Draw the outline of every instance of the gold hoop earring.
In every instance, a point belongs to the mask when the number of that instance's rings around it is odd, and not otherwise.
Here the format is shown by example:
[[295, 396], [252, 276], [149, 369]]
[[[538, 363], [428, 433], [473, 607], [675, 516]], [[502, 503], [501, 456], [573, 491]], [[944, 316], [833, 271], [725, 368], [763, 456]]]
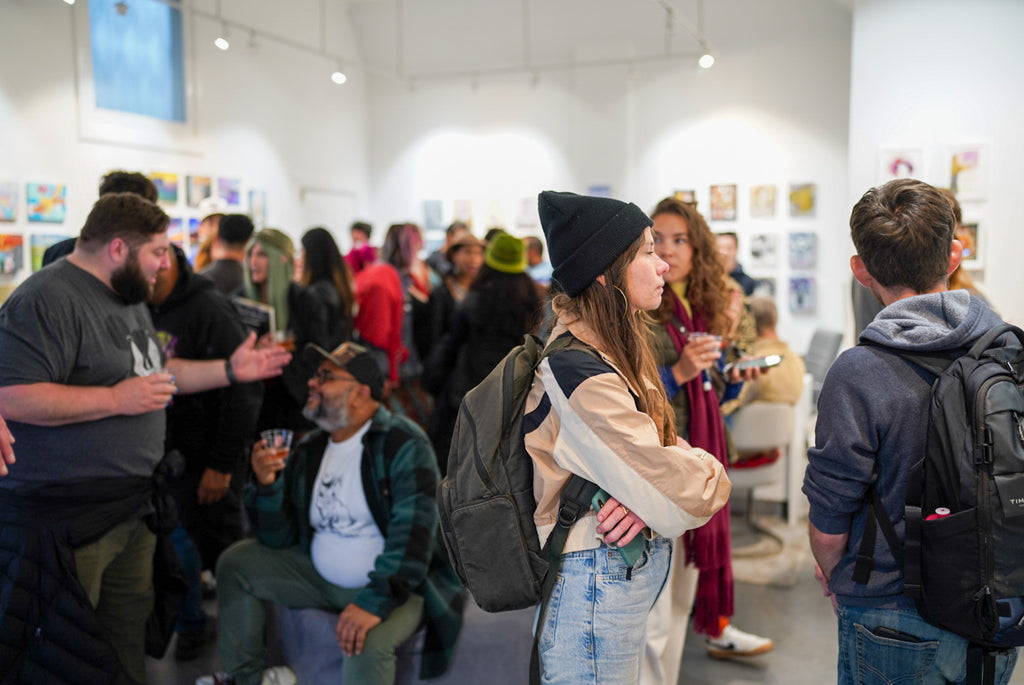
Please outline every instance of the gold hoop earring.
[[624, 291], [620, 287], [616, 285], [611, 285], [621, 296], [623, 300], [624, 308], [624, 317], [628, 316], [630, 309], [629, 304], [628, 297]]

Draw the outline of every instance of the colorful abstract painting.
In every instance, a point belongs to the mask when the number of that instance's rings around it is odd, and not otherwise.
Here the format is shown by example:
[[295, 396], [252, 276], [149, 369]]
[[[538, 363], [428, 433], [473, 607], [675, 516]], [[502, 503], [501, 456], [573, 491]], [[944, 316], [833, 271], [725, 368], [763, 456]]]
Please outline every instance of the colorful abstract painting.
[[198, 208], [202, 201], [212, 196], [212, 181], [210, 177], [206, 176], [190, 176], [186, 176], [186, 197], [188, 206], [194, 208]]
[[64, 185], [60, 184], [28, 183], [26, 191], [27, 217], [30, 222], [38, 222], [63, 223], [66, 215], [66, 189]]
[[814, 183], [790, 184], [789, 200], [791, 217], [814, 217], [816, 208], [816, 187]]
[[736, 184], [720, 184], [710, 186], [710, 218], [713, 220], [735, 220], [737, 211], [736, 202]]
[[154, 172], [149, 175], [149, 177], [157, 187], [158, 195], [158, 202], [165, 204], [172, 205], [177, 204], [179, 195], [179, 185], [178, 174], [174, 173]]
[[961, 243], [963, 247], [962, 260], [962, 264], [968, 268], [981, 266], [981, 255], [979, 251], [979, 223], [975, 221], [962, 224], [956, 231], [956, 237]]
[[187, 245], [187, 238], [184, 226], [184, 222], [182, 218], [178, 217], [171, 217], [168, 228], [168, 238], [171, 243], [184, 249]]
[[7, 222], [12, 222], [17, 219], [18, 191], [18, 185], [14, 182], [5, 182], [0, 184], [0, 221]]
[[879, 151], [879, 160], [878, 183], [883, 184], [891, 180], [907, 178], [921, 178], [924, 173], [923, 154], [922, 149], [908, 148], [884, 148]]
[[47, 248], [68, 238], [68, 236], [52, 234], [32, 234], [30, 238], [31, 267], [34, 272], [42, 268], [42, 264], [43, 256]]
[[789, 308], [792, 313], [797, 314], [813, 314], [816, 310], [816, 283], [814, 277], [795, 277], [790, 279], [789, 284]]
[[673, 197], [676, 199], [690, 205], [696, 206], [697, 202], [696, 195], [696, 191], [691, 189], [674, 190]]
[[240, 192], [241, 181], [236, 178], [229, 178], [219, 177], [217, 181], [218, 191], [218, 197], [226, 201], [228, 205], [235, 207], [239, 206], [241, 193]]
[[960, 201], [985, 199], [986, 193], [988, 163], [986, 146], [979, 144], [952, 147], [949, 151], [950, 178], [949, 187]]
[[24, 257], [23, 252], [24, 236], [20, 234], [0, 234], [0, 274], [8, 275], [13, 274], [21, 270], [24, 266]]

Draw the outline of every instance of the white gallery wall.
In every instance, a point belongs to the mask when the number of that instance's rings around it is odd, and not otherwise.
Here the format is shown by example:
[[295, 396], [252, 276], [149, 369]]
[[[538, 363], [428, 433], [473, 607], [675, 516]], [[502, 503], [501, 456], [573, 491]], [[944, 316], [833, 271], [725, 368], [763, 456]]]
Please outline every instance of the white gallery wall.
[[[471, 201], [477, 233], [496, 223], [522, 234], [539, 232], [531, 200], [546, 187], [584, 192], [596, 185], [649, 211], [658, 199], [677, 190], [695, 190], [701, 211], [708, 215], [710, 184], [737, 184], [737, 219], [712, 222], [712, 228], [740, 233], [741, 260], [753, 276], [775, 279], [783, 334], [801, 351], [815, 328], [846, 329], [850, 245], [847, 222], [851, 205], [865, 189], [878, 182], [878, 148], [885, 146], [919, 147], [925, 156], [925, 181], [948, 186], [947, 145], [983, 142], [990, 154], [988, 198], [964, 208], [979, 223], [985, 268], [974, 273], [1003, 315], [1024, 322], [1024, 271], [1016, 267], [1016, 225], [1022, 220], [1014, 185], [1024, 171], [1023, 139], [1015, 133], [1024, 110], [1019, 84], [1024, 82], [1024, 48], [1013, 30], [1024, 24], [1024, 4], [1016, 0], [979, 0], [967, 7], [951, 0], [732, 0], [707, 4], [707, 28], [718, 63], [702, 72], [688, 59], [657, 61], [653, 45], [630, 67], [628, 41], [596, 41], [576, 47], [571, 55], [534, 55], [550, 62], [618, 60], [616, 65], [461, 78], [403, 81], [369, 49], [395, 28], [388, 3], [251, 0], [221, 0], [224, 18], [345, 57], [349, 83], [339, 88], [328, 82], [325, 58], [270, 39], [249, 50], [247, 34], [235, 31], [228, 53], [211, 46], [219, 25], [198, 13], [215, 13], [216, 0], [192, 0], [185, 12], [195, 109], [195, 144], [174, 150], [91, 140], [79, 130], [75, 35], [76, 9], [56, 0], [1, 0], [0, 5], [0, 181], [65, 183], [68, 187], [68, 217], [63, 225], [27, 223], [22, 203], [17, 222], [0, 225], [2, 233], [76, 233], [91, 205], [100, 175], [117, 168], [239, 178], [245, 211], [249, 188], [267, 192], [267, 223], [297, 235], [314, 223], [326, 223], [346, 246], [348, 221], [358, 216], [382, 228], [393, 221], [424, 221], [423, 200], [443, 199], [442, 221], [450, 221], [454, 199]], [[472, 31], [488, 15], [483, 6], [464, 2], [469, 25], [430, 25], [435, 9], [428, 3], [406, 2], [416, 21], [407, 27], [408, 67], [442, 71], [470, 47], [487, 51]], [[818, 238], [816, 265], [795, 270], [788, 265], [786, 243], [789, 233], [812, 233]], [[790, 313], [786, 288], [792, 277], [816, 279], [815, 313]], [[793, 183], [815, 183], [817, 194], [813, 217], [790, 217], [787, 195]], [[749, 191], [755, 184], [776, 186], [776, 209], [773, 218], [752, 218]], [[749, 253], [752, 236], [775, 233], [780, 243], [775, 266], [757, 266]], [[514, 32], [515, 11], [487, 23]], [[562, 24], [543, 24], [535, 29], [557, 39]], [[182, 198], [169, 213], [195, 217]], [[14, 285], [28, 270], [0, 278], [0, 287]], [[694, 10], [695, 2], [677, 0], [680, 11]], [[533, 5], [535, 11], [559, 11], [560, 6]], [[514, 66], [519, 55], [503, 54], [504, 64]], [[445, 48], [436, 56], [425, 48], [439, 43]], [[594, 7], [619, 7], [607, 0], [595, 1]]]
[[971, 272], [1002, 317], [1020, 326], [1024, 321], [1024, 271], [1021, 267], [1024, 210], [1019, 189], [1024, 175], [1024, 136], [1020, 135], [1024, 112], [1024, 42], [1020, 39], [1024, 20], [1024, 3], [1019, 0], [973, 0], [970, 4], [953, 0], [860, 0], [854, 10], [850, 112], [850, 184], [848, 200], [851, 205], [865, 189], [877, 182], [879, 147], [913, 149], [923, 151], [923, 180], [947, 188], [950, 183], [949, 146], [982, 143], [989, 156], [986, 188], [983, 200], [962, 203], [965, 221], [976, 220], [979, 225], [979, 251], [984, 268]]
[[[737, 220], [711, 222], [713, 230], [739, 232], [742, 263], [754, 233], [772, 233], [780, 239], [776, 267], [746, 270], [756, 277], [775, 278], [781, 330], [796, 350], [804, 351], [815, 328], [844, 329], [846, 283], [834, 274], [846, 270], [847, 253], [842, 239], [849, 210], [847, 161], [850, 55], [850, 13], [835, 3], [783, 2], [793, 13], [788, 21], [778, 21], [780, 7], [764, 8], [764, 3], [750, 3], [753, 12], [769, 12], [763, 17], [748, 17], [749, 29], [715, 42], [718, 61], [711, 70], [700, 70], [693, 59], [547, 72], [535, 80], [530, 73], [418, 82], [413, 88], [394, 80], [374, 79], [370, 91], [370, 162], [374, 217], [423, 221], [423, 200], [445, 199], [445, 221], [451, 220], [452, 199], [471, 200], [477, 234], [496, 223], [520, 234], [539, 233], [538, 225], [520, 225], [519, 209], [525, 201], [534, 203], [538, 190], [554, 189], [585, 193], [592, 186], [608, 186], [612, 196], [634, 202], [649, 212], [660, 198], [682, 189], [696, 190], [700, 210], [708, 217], [710, 184], [738, 184]], [[786, 242], [790, 232], [811, 232], [818, 237], [817, 265], [799, 272], [788, 268]], [[791, 314], [787, 305], [789, 277], [806, 276], [816, 280], [818, 302], [815, 313]], [[789, 183], [816, 183], [817, 207], [813, 217], [790, 218], [788, 199]], [[777, 186], [776, 211], [773, 219], [750, 219], [750, 186], [766, 184]], [[611, 44], [604, 55], [596, 47], [580, 59], [613, 58], [619, 46]], [[772, 22], [770, 31], [757, 26], [760, 18]]]
[[[325, 223], [347, 240], [347, 225], [365, 206], [369, 186], [366, 150], [366, 79], [356, 67], [348, 69], [350, 81], [340, 88], [328, 79], [334, 65], [327, 59], [275, 41], [261, 40], [250, 50], [246, 33], [234, 31], [231, 50], [221, 51], [212, 46], [220, 24], [185, 11], [186, 47], [194, 95], [195, 140], [174, 150], [151, 144], [124, 145], [92, 138], [79, 128], [76, 74], [75, 25], [86, 20], [85, 2], [72, 7], [53, 0], [4, 0], [0, 5], [0, 180], [18, 183], [21, 205], [16, 223], [0, 224], [3, 232], [26, 234], [26, 249], [30, 233], [60, 233], [76, 235], [95, 199], [99, 179], [111, 169], [179, 173], [179, 203], [164, 208], [173, 216], [200, 217], [204, 210], [185, 206], [185, 175], [235, 178], [241, 181], [241, 204], [227, 210], [248, 212], [248, 189], [266, 191], [267, 225], [281, 228], [296, 237], [314, 223]], [[303, 44], [317, 45], [321, 34], [317, 0], [292, 1], [293, 12], [283, 18], [272, 0], [222, 3], [222, 15]], [[67, 218], [63, 224], [27, 223], [23, 196], [28, 182], [58, 183], [67, 185]], [[353, 42], [343, 6], [327, 15], [330, 52], [341, 55]], [[214, 0], [198, 0], [192, 7], [213, 14]], [[0, 277], [0, 287], [27, 276], [27, 268], [16, 277]]]

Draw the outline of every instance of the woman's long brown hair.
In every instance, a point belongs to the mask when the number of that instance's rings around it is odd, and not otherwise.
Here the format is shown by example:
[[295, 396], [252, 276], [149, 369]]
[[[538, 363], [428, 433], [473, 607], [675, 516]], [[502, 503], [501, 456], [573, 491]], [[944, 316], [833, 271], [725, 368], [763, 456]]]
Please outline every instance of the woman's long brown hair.
[[[691, 269], [687, 279], [686, 297], [694, 312], [699, 312], [705, 319], [710, 333], [726, 335], [730, 327], [727, 312], [729, 294], [725, 284], [725, 271], [718, 257], [716, 239], [703, 217], [692, 206], [673, 197], [667, 197], [658, 203], [651, 215], [652, 219], [661, 214], [674, 214], [686, 221], [688, 241], [692, 249]], [[672, 299], [674, 295], [670, 288], [666, 287], [662, 297], [662, 302], [654, 317], [662, 323], [670, 321], [672, 316]]]
[[676, 435], [673, 412], [669, 408], [649, 343], [653, 321], [646, 312], [632, 312], [627, 297], [627, 269], [645, 239], [641, 235], [604, 271], [605, 285], [596, 280], [574, 298], [562, 293], [553, 296], [553, 306], [572, 320], [577, 319], [586, 323], [600, 340], [601, 350], [610, 357], [632, 386], [639, 390], [638, 406], [641, 411], [651, 416], [657, 426], [663, 445], [676, 445]]

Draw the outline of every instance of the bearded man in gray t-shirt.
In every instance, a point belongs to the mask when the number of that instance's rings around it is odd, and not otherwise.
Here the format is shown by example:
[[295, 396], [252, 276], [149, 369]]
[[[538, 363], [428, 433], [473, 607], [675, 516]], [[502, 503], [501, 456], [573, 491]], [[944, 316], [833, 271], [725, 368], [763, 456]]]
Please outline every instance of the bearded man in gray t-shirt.
[[[278, 375], [290, 356], [275, 346], [257, 347], [252, 335], [226, 360], [202, 361], [163, 358], [145, 301], [152, 292], [158, 272], [169, 267], [168, 216], [152, 202], [128, 192], [102, 195], [89, 214], [73, 254], [26, 279], [0, 310], [0, 410], [18, 441], [19, 459], [0, 482], [0, 511], [9, 518], [25, 512], [37, 514], [32, 522], [18, 521], [27, 535], [58, 530], [57, 542], [73, 549], [75, 575], [108, 635], [122, 667], [133, 680], [145, 682], [144, 653], [145, 623], [153, 604], [152, 563], [156, 540], [143, 518], [151, 512], [152, 476], [164, 453], [165, 409], [176, 393], [195, 392]], [[0, 612], [37, 600], [42, 589], [7, 575], [0, 579], [0, 597], [20, 596]], [[30, 618], [47, 627], [45, 612], [51, 602]], [[25, 644], [26, 662], [45, 659]]]

